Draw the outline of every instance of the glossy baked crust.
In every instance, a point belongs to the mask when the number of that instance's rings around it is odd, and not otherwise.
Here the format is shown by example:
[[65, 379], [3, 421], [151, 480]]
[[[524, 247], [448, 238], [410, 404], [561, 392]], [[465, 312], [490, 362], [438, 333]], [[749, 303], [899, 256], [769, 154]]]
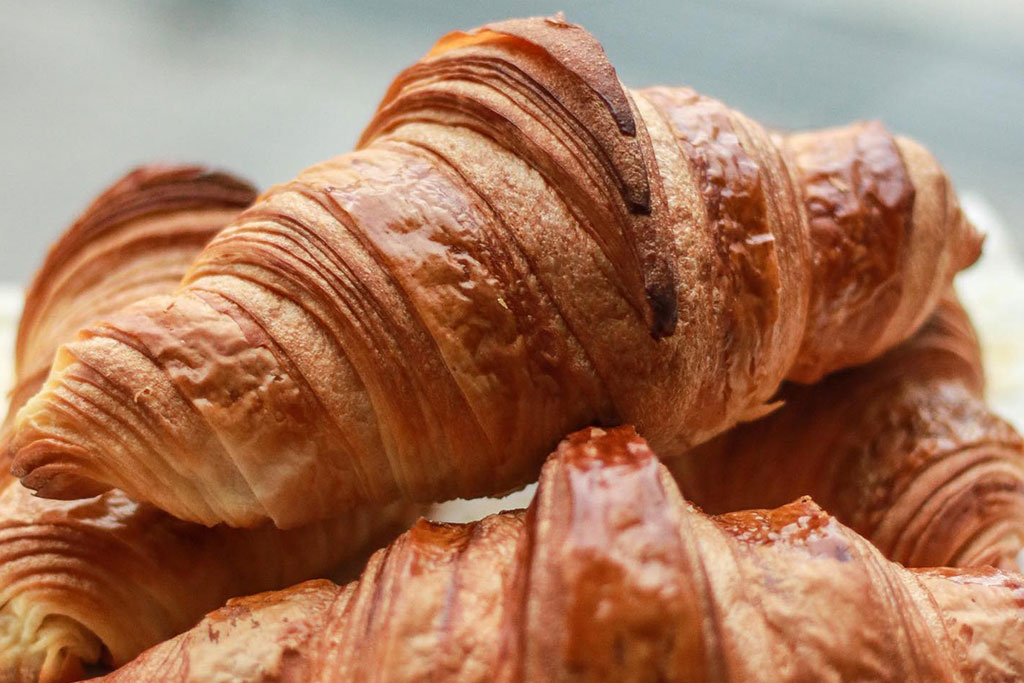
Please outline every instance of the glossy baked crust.
[[770, 416], [736, 428], [668, 464], [688, 498], [712, 512], [778, 505], [801, 495], [810, 495], [838, 519], [878, 546], [886, 556], [909, 567], [993, 565], [1016, 570], [1018, 554], [1024, 546], [1024, 442], [1014, 428], [991, 412], [983, 400], [983, 374], [978, 340], [965, 313], [950, 292], [928, 323], [911, 339], [870, 364], [836, 374], [813, 386], [785, 386], [778, 398], [786, 404]]
[[544, 466], [536, 498], [528, 511], [505, 512], [465, 525], [421, 523], [372, 558], [361, 579], [345, 587], [321, 581], [232, 601], [191, 631], [153, 649], [106, 679], [110, 681], [207, 680], [511, 682], [516, 681], [891, 681], [910, 682], [1019, 680], [1024, 674], [1024, 590], [1020, 576], [991, 569], [908, 570], [883, 558], [876, 548], [805, 498], [779, 508], [708, 517], [682, 499], [672, 477], [630, 427], [606, 431], [591, 428], [570, 436]]
[[[433, 500], [502, 493], [535, 478], [545, 455], [565, 433], [588, 424], [633, 423], [660, 452], [673, 456], [743, 420], [760, 416], [783, 378], [810, 381], [838, 367], [871, 359], [914, 332], [958, 270], [976, 258], [980, 239], [962, 215], [948, 180], [927, 151], [872, 122], [780, 138], [734, 110], [684, 88], [625, 89], [593, 36], [558, 18], [514, 20], [448, 36], [394, 81], [356, 151], [320, 164], [266, 193], [202, 252], [174, 296], [150, 299], [90, 326], [61, 350], [44, 389], [18, 415], [13, 471], [42, 496], [74, 499], [116, 486], [183, 519], [248, 527], [267, 519], [284, 528], [327, 517], [361, 501]], [[181, 452], [203, 486], [181, 475]]]
[[[267, 524], [245, 531], [185, 523], [113, 489], [93, 499], [65, 502], [34, 498], [5, 469], [0, 478], [0, 681], [57, 681], [78, 679], [87, 663], [123, 664], [146, 648], [184, 630], [228, 598], [328, 574], [344, 560], [392, 537], [412, 512], [405, 508], [352, 511], [347, 517], [284, 533]], [[247, 182], [196, 166], [152, 165], [130, 172], [99, 197], [51, 249], [28, 292], [19, 329], [16, 356], [17, 387], [13, 393], [9, 418], [42, 384], [56, 348], [83, 325], [143, 297], [171, 291], [205, 243], [255, 198]]]

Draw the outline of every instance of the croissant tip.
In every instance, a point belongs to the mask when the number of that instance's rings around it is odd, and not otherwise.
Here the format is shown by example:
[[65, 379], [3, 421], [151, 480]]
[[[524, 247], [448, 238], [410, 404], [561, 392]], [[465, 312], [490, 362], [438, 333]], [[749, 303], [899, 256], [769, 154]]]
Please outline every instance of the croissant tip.
[[646, 441], [638, 434], [633, 426], [626, 425], [610, 428], [604, 428], [595, 426], [583, 429], [571, 434], [560, 444], [556, 454], [557, 460], [568, 465], [599, 463], [603, 465], [639, 464], [657, 458]]
[[83, 472], [81, 466], [73, 460], [68, 459], [66, 454], [53, 448], [52, 444], [36, 442], [22, 447], [12, 454], [10, 473], [21, 481], [22, 485], [34, 491], [38, 497], [61, 500], [69, 500], [93, 497], [111, 489], [111, 486], [99, 482]]
[[964, 259], [959, 269], [962, 270], [976, 263], [983, 253], [984, 244], [987, 238], [987, 234], [979, 229], [972, 223], [968, 221], [965, 240], [966, 246], [964, 250]]

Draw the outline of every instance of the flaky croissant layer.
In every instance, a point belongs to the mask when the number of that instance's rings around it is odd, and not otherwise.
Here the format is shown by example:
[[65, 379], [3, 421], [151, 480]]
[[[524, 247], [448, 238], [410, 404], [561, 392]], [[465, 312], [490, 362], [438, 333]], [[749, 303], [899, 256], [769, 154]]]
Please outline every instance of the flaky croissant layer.
[[[122, 665], [147, 648], [194, 625], [207, 612], [232, 597], [330, 574], [341, 562], [391, 538], [411, 520], [409, 506], [390, 506], [379, 510], [357, 509], [342, 517], [283, 533], [268, 523], [247, 531], [186, 523], [113, 489], [93, 499], [67, 502], [35, 498], [5, 471], [0, 476], [0, 683], [78, 680], [90, 664]], [[29, 290], [19, 328], [15, 365], [17, 380], [7, 420], [42, 384], [56, 348], [82, 325], [140, 298], [172, 291], [201, 247], [256, 196], [251, 186], [237, 179], [194, 166], [150, 165], [131, 172], [102, 194], [55, 244]]]
[[593, 36], [556, 18], [514, 20], [448, 36], [393, 83], [357, 151], [320, 164], [268, 192], [203, 251], [175, 295], [144, 301], [87, 328], [60, 352], [44, 388], [18, 415], [14, 468], [25, 484], [47, 497], [78, 498], [115, 486], [187, 520], [246, 526], [268, 518], [284, 528], [322, 518], [361, 501], [432, 500], [500, 493], [534, 478], [544, 455], [562, 435], [585, 424], [633, 422], [662, 453], [677, 454], [739, 421], [760, 415], [782, 379], [813, 380], [838, 367], [865, 361], [913, 333], [957, 271], [975, 259], [980, 240], [961, 214], [947, 178], [926, 150], [871, 123], [780, 138], [728, 107], [684, 88], [624, 89]]
[[1017, 567], [1024, 540], [1024, 441], [1014, 428], [994, 414], [984, 403], [981, 349], [966, 314], [950, 293], [916, 336], [869, 364], [837, 373], [812, 386], [785, 386], [779, 397], [786, 405], [763, 419], [734, 428], [668, 464], [687, 497], [709, 512], [776, 506], [801, 495], [810, 495], [833, 515], [875, 544], [890, 559], [911, 567], [948, 565]]
[[591, 428], [570, 436], [544, 466], [536, 498], [528, 511], [505, 512], [468, 525], [422, 522], [372, 558], [359, 581], [344, 587], [320, 581], [233, 601], [191, 631], [153, 649], [109, 677], [109, 681], [291, 680], [302, 681], [717, 681], [1010, 681], [1024, 676], [1024, 589], [1021, 576], [992, 569], [932, 569], [911, 571], [884, 559], [870, 543], [840, 524], [806, 498], [779, 508], [708, 517], [684, 501], [668, 472], [630, 427], [606, 431]]

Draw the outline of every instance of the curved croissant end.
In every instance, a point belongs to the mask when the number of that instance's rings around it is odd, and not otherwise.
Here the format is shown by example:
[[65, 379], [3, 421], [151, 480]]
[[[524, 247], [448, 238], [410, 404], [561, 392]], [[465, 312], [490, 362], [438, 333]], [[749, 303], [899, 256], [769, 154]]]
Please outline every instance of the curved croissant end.
[[[891, 138], [880, 124], [870, 123], [859, 127], [790, 135], [781, 141], [803, 190], [815, 263], [807, 333], [789, 379], [810, 384], [841, 368], [864, 364], [908, 337], [932, 312], [952, 274], [970, 265], [979, 257], [982, 240], [962, 213], [950, 181], [933, 156], [919, 144], [904, 137]], [[951, 238], [959, 241], [956, 249], [949, 248]]]
[[[80, 679], [89, 664], [121, 665], [148, 647], [192, 626], [202, 615], [231, 596], [282, 586], [333, 571], [340, 563], [371, 544], [391, 537], [412, 513], [407, 506], [356, 510], [344, 517], [284, 533], [267, 524], [250, 531], [203, 527], [183, 522], [114, 490], [90, 500], [66, 502], [38, 499], [6, 473], [0, 476], [0, 681], [67, 681]], [[140, 298], [173, 290], [202, 246], [256, 196], [251, 187], [238, 179], [197, 166], [149, 165], [130, 172], [99, 197], [53, 247], [28, 292], [18, 334], [16, 380], [7, 426], [22, 403], [41, 387], [56, 348], [83, 325]]]
[[361, 501], [434, 500], [500, 493], [530, 481], [557, 438], [585, 424], [634, 423], [660, 452], [674, 456], [739, 422], [763, 414], [782, 379], [807, 380], [882, 351], [911, 334], [956, 272], [977, 255], [979, 238], [957, 209], [948, 181], [925, 151], [871, 123], [779, 138], [736, 111], [684, 88], [624, 89], [592, 36], [556, 18], [509, 21], [451, 37], [396, 79], [356, 151], [312, 167], [288, 183], [272, 189], [205, 248], [175, 295], [147, 300], [92, 325], [62, 349], [44, 388], [18, 415], [13, 471], [42, 496], [72, 499], [114, 486], [187, 520], [246, 526], [268, 519], [285, 528], [324, 518]]
[[996, 566], [1013, 569], [1024, 543], [1024, 439], [1008, 424], [993, 414], [984, 403], [980, 346], [965, 312], [950, 293], [926, 325], [911, 339], [870, 364], [830, 376], [817, 386], [786, 386], [779, 397], [786, 405], [765, 419], [739, 426], [668, 464], [688, 497], [710, 512], [778, 505], [807, 493], [882, 550], [887, 557], [906, 566]]
[[120, 490], [86, 501], [64, 502], [32, 499], [15, 480], [0, 492], [0, 681], [78, 681], [87, 665], [120, 666], [145, 649], [191, 627], [201, 616], [234, 595], [284, 586], [313, 577], [328, 575], [346, 560], [397, 534], [412, 513], [407, 507], [384, 508], [378, 512], [359, 510], [341, 519], [284, 533], [268, 524], [245, 532], [220, 526], [211, 529], [177, 520], [151, 506], [131, 502]]
[[682, 499], [671, 477], [631, 428], [582, 430], [565, 440], [544, 467], [536, 497], [528, 511], [505, 512], [468, 525], [422, 522], [372, 558], [360, 580], [345, 587], [320, 581], [231, 601], [191, 631], [148, 651], [106, 681], [250, 680], [361, 681], [671, 681], [831, 680], [940, 681], [1012, 680], [1024, 674], [1024, 620], [1019, 619], [1024, 589], [1021, 576], [992, 570], [908, 570], [885, 560], [870, 543], [840, 524], [806, 498], [779, 508], [708, 517]]

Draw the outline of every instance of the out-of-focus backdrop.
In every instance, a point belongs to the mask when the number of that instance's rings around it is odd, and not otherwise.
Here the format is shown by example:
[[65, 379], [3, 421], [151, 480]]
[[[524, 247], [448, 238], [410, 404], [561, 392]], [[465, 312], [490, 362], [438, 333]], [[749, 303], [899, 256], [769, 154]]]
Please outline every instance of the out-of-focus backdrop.
[[1023, 0], [870, 0], [823, 2], [816, 0], [749, 0], [621, 2], [586, 0], [440, 2], [219, 0], [129, 2], [113, 0], [40, 1], [0, 0], [0, 281], [24, 283], [39, 262], [46, 246], [101, 188], [133, 164], [154, 160], [206, 161], [247, 175], [262, 186], [285, 180], [309, 164], [349, 149], [394, 74], [424, 53], [441, 33], [501, 18], [561, 11], [599, 36], [623, 80], [631, 85], [686, 84], [719, 98], [768, 124], [788, 128], [821, 126], [875, 117], [929, 145], [952, 174], [959, 188], [983, 195], [1010, 227], [1015, 250], [1024, 244], [1024, 5]]

